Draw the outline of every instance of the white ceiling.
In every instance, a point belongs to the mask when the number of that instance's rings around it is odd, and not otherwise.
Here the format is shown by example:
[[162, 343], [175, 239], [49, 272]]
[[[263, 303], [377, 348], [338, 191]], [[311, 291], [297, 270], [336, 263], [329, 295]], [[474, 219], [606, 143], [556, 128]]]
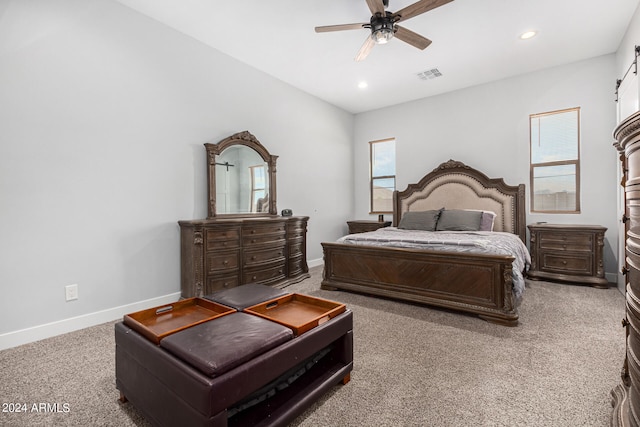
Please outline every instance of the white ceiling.
[[[403, 22], [403, 26], [432, 40], [431, 46], [421, 51], [395, 38], [389, 44], [376, 46], [365, 61], [356, 63], [353, 59], [369, 33], [366, 29], [318, 34], [314, 30], [314, 26], [367, 22], [371, 14], [364, 0], [237, 0], [227, 1], [197, 0], [116, 0], [121, 3], [321, 99], [353, 113], [363, 112], [541, 69], [616, 52], [639, 0], [457, 0]], [[444, 76], [421, 81], [416, 74], [436, 67]], [[414, 2], [414, 0], [389, 0], [389, 11], [394, 12]], [[537, 30], [539, 35], [529, 40], [520, 40], [519, 35], [527, 30]], [[360, 81], [369, 83], [366, 89], [357, 88]]]

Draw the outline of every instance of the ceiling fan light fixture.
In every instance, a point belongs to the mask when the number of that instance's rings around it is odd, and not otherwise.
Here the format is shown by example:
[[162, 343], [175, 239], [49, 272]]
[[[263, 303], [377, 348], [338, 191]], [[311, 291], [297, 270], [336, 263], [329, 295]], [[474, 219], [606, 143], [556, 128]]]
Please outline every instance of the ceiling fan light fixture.
[[385, 28], [372, 32], [372, 38], [376, 44], [385, 44], [389, 42], [393, 37], [394, 33], [392, 29]]

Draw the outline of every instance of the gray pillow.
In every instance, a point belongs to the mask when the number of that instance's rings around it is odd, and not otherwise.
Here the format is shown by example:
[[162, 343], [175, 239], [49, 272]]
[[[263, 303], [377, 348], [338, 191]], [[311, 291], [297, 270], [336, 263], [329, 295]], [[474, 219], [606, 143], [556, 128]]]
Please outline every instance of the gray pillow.
[[437, 222], [440, 215], [441, 210], [430, 210], [426, 211], [420, 211], [406, 212], [404, 213], [398, 226], [399, 229], [419, 230], [428, 231], [435, 231]]
[[476, 231], [480, 230], [482, 215], [482, 211], [450, 210], [443, 210], [439, 217], [436, 228], [437, 231]]

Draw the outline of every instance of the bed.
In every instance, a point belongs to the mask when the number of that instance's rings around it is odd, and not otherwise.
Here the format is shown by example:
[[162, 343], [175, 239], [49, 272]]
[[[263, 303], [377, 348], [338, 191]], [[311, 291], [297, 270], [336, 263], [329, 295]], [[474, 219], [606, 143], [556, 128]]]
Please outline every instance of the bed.
[[[526, 237], [524, 184], [509, 186], [500, 178], [490, 179], [483, 173], [459, 161], [449, 160], [426, 175], [416, 184], [409, 185], [406, 190], [393, 192], [393, 226], [371, 232], [348, 235], [335, 242], [323, 242], [324, 266], [322, 289], [351, 291], [445, 308], [477, 315], [484, 320], [508, 326], [516, 326], [518, 322], [517, 308], [524, 289], [524, 273], [531, 262], [525, 244]], [[432, 241], [425, 247], [413, 231], [404, 229], [402, 218], [413, 218], [429, 212], [439, 212], [439, 220], [461, 211], [482, 212], [482, 222], [487, 211], [493, 214], [491, 231], [453, 231], [445, 227], [446, 231], [424, 232], [435, 236], [454, 235], [452, 244], [447, 236], [447, 242]], [[498, 243], [486, 242], [492, 235], [504, 237], [514, 249], [509, 249]], [[467, 243], [465, 234], [473, 235], [486, 250], [471, 249], [476, 243]]]

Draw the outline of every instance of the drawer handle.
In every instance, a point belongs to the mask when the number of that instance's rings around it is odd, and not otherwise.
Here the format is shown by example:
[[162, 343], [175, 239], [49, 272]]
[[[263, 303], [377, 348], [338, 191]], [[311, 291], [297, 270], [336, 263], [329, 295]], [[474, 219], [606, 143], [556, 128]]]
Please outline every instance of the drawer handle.
[[173, 306], [171, 305], [163, 307], [157, 309], [156, 311], [156, 315], [164, 314], [173, 310]]
[[223, 263], [223, 265], [228, 265], [229, 263], [229, 261], [228, 260], [224, 260]]
[[257, 278], [258, 277], [254, 275], [252, 278], [252, 280], [256, 280]]
[[227, 288], [229, 285], [228, 281], [227, 283], [226, 281], [223, 285], [224, 288]]
[[566, 245], [561, 246], [564, 248], [562, 249], [566, 249]]
[[566, 261], [562, 261], [563, 266], [564, 265], [567, 265], [567, 261], [565, 260]]
[[251, 243], [255, 243], [256, 241], [257, 240], [253, 239], [252, 238]]
[[251, 230], [251, 234], [255, 234], [256, 231], [255, 230]]
[[252, 260], [256, 260], [256, 256], [252, 256], [251, 259]]

